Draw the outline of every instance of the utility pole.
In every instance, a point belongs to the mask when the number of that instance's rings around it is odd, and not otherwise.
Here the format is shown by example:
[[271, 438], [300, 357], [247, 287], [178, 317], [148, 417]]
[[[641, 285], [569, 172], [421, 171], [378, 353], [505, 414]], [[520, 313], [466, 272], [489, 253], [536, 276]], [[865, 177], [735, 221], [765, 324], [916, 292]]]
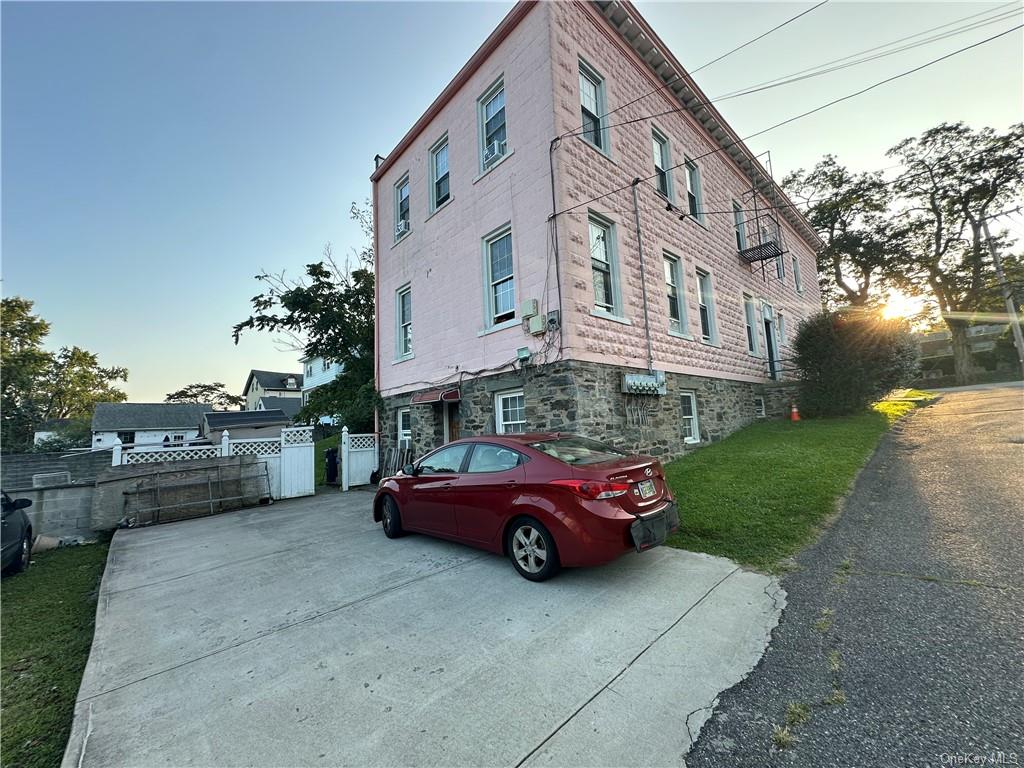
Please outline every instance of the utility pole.
[[1020, 319], [1017, 314], [1009, 284], [1006, 279], [1002, 267], [1001, 260], [990, 233], [988, 225], [988, 217], [982, 219], [982, 226], [993, 261], [996, 274], [1004, 300], [1005, 305], [1022, 373], [1024, 376], [1024, 334], [1022, 334]]

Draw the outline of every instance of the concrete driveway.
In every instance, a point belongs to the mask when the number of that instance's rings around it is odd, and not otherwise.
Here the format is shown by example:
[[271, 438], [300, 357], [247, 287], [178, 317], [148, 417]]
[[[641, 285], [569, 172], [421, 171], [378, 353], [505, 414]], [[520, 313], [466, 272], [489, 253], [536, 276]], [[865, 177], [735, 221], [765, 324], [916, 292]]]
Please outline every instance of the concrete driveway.
[[99, 595], [95, 640], [80, 691], [64, 766], [146, 765], [679, 765], [719, 693], [737, 682], [759, 661], [785, 600], [776, 580], [740, 569], [728, 560], [663, 548], [625, 557], [604, 568], [569, 570], [546, 584], [524, 581], [504, 558], [418, 535], [389, 541], [371, 518], [369, 493], [323, 495], [197, 520], [116, 533]]

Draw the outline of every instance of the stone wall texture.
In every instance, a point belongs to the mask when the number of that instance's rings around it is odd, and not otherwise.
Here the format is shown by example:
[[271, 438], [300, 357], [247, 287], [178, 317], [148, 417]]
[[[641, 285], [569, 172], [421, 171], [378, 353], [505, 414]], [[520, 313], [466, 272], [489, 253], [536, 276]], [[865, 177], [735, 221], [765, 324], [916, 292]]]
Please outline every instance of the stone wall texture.
[[[647, 423], [639, 426], [626, 415], [629, 397], [621, 392], [622, 376], [634, 368], [578, 361], [567, 361], [464, 380], [461, 384], [462, 399], [457, 408], [460, 437], [495, 434], [495, 393], [519, 388], [524, 391], [527, 431], [570, 431], [612, 444], [626, 451], [655, 455], [666, 462], [694, 449], [719, 440], [760, 418], [757, 399], [764, 398], [767, 417], [781, 417], [788, 409], [787, 388], [775, 386], [769, 393], [761, 383], [670, 373], [666, 374], [666, 396], [644, 396], [632, 401], [647, 404]], [[443, 417], [440, 405], [411, 405], [414, 456], [418, 458], [441, 444]], [[396, 411], [409, 405], [411, 394], [386, 399], [381, 410], [381, 441], [383, 450], [397, 445]], [[700, 443], [685, 444], [682, 428], [682, 400], [687, 391], [696, 395]]]

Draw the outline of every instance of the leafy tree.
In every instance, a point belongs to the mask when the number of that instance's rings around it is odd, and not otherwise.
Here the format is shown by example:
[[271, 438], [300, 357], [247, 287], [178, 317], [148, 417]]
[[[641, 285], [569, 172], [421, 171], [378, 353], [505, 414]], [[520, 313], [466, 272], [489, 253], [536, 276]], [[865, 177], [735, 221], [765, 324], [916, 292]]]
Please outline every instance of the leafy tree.
[[851, 309], [823, 312], [808, 318], [801, 323], [793, 345], [795, 365], [800, 379], [799, 400], [801, 410], [809, 416], [837, 416], [850, 414], [861, 410], [893, 389], [912, 380], [917, 372], [917, 349], [905, 320], [885, 320], [877, 311]]
[[45, 350], [42, 345], [50, 331], [50, 324], [32, 312], [34, 302], [20, 297], [9, 297], [2, 300], [2, 322], [0, 326], [0, 422], [3, 450], [10, 453], [32, 448], [34, 428], [39, 424], [50, 419], [65, 418], [89, 419], [97, 402], [122, 402], [128, 398], [117, 386], [115, 382], [127, 380], [128, 370], [122, 367], [101, 367], [96, 355], [76, 346], [62, 348], [56, 353]]
[[246, 402], [244, 396], [231, 394], [227, 392], [224, 384], [220, 382], [212, 383], [193, 383], [165, 396], [165, 403], [202, 403], [211, 404], [215, 410], [228, 410], [241, 408]]
[[902, 161], [904, 169], [894, 186], [907, 202], [895, 218], [893, 232], [899, 251], [890, 276], [907, 291], [932, 295], [950, 332], [957, 383], [967, 383], [971, 374], [971, 355], [966, 332], [976, 313], [991, 305], [996, 281], [984, 235], [984, 223], [1024, 193], [1024, 124], [1014, 125], [1002, 136], [989, 127], [976, 131], [961, 123], [944, 123], [915, 138], [906, 139], [888, 153]]
[[54, 435], [33, 445], [33, 452], [63, 452], [73, 448], [89, 447], [91, 440], [91, 420], [83, 418], [73, 419], [54, 430]]
[[853, 174], [832, 155], [827, 155], [808, 172], [800, 168], [783, 179], [783, 186], [792, 197], [807, 204], [806, 216], [824, 241], [824, 246], [818, 253], [818, 272], [823, 298], [831, 304], [865, 306], [873, 302], [875, 289], [887, 263], [887, 240], [884, 228], [884, 213], [891, 203], [891, 193], [878, 172]]
[[362, 206], [352, 203], [350, 217], [359, 224], [366, 238], [366, 245], [354, 251], [355, 268], [349, 258], [343, 266], [334, 258], [329, 244], [325, 246], [322, 261], [306, 265], [302, 279], [288, 279], [284, 273], [272, 274], [265, 271], [255, 276], [265, 285], [264, 291], [251, 299], [253, 314], [232, 328], [236, 345], [242, 333], [249, 330], [268, 331], [281, 334], [306, 357], [320, 357], [340, 363], [343, 371], [333, 381], [315, 390], [308, 403], [299, 413], [299, 420], [313, 420], [323, 415], [337, 415], [351, 429], [360, 431], [372, 428], [374, 412], [378, 399], [374, 386], [374, 287], [372, 231], [372, 217], [367, 203]]

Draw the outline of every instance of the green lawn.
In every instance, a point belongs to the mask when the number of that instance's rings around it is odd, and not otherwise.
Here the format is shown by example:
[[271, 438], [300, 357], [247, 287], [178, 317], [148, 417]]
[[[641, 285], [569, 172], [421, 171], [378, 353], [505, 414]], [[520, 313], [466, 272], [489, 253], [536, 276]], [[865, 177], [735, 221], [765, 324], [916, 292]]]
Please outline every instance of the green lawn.
[[316, 441], [314, 458], [315, 464], [315, 483], [317, 486], [322, 485], [326, 482], [326, 450], [339, 447], [340, 435], [335, 435]]
[[666, 474], [670, 486], [680, 505], [681, 529], [668, 540], [670, 546], [724, 556], [751, 567], [772, 571], [782, 559], [794, 554], [808, 542], [824, 519], [836, 509], [836, 504], [890, 425], [920, 404], [909, 400], [884, 400], [868, 412], [847, 418], [760, 422], [667, 465]]
[[71, 724], [75, 700], [92, 642], [97, 592], [107, 556], [107, 542], [38, 553], [27, 572], [13, 577], [5, 577], [0, 588], [0, 631], [3, 635], [0, 650], [0, 681], [2, 704], [2, 735], [0, 739], [0, 763], [9, 768], [49, 767], [60, 765]]

